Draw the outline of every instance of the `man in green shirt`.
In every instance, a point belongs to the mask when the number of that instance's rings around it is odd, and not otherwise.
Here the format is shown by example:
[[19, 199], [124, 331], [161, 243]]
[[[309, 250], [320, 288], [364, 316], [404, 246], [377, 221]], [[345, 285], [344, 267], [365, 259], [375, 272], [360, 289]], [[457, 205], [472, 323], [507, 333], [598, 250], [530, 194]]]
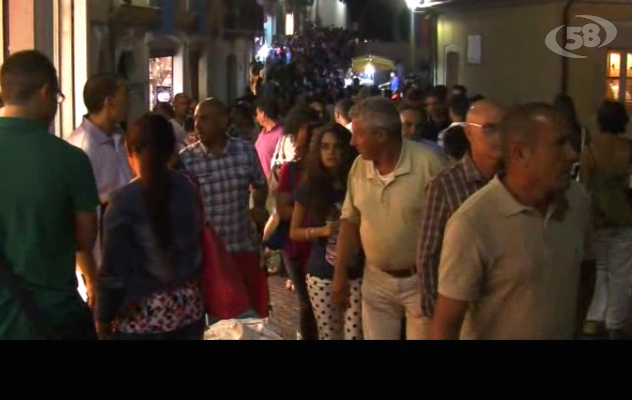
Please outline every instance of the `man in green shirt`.
[[[89, 159], [81, 150], [50, 134], [47, 129], [55, 118], [59, 102], [63, 100], [54, 65], [46, 56], [36, 51], [26, 51], [12, 54], [3, 65], [0, 74], [0, 86], [5, 106], [0, 122], [0, 254], [14, 274], [18, 276], [50, 326], [63, 335], [73, 334], [73, 323], [83, 315], [85, 309], [78, 294], [75, 270], [77, 263], [86, 279], [91, 303], [95, 301], [93, 288], [96, 274], [92, 253], [97, 232], [97, 210], [99, 199]], [[11, 295], [6, 282], [0, 282], [0, 339], [45, 339], [47, 335], [36, 330], [32, 322], [22, 308]]]

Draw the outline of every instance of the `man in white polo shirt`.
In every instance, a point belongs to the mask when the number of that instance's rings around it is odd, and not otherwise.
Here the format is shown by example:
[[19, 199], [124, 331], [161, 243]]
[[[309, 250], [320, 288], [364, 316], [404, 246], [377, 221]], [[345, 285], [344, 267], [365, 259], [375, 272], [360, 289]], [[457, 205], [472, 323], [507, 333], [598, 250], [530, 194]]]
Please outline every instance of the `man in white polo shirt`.
[[569, 142], [569, 130], [563, 119], [548, 105], [535, 103], [514, 107], [506, 116], [502, 126], [505, 171], [468, 199], [448, 222], [442, 252], [439, 277], [439, 298], [432, 326], [432, 339], [506, 340], [573, 339], [579, 332], [594, 290], [595, 256], [592, 247], [592, 224], [588, 196], [578, 184], [570, 179], [570, 170], [576, 156]]
[[352, 142], [361, 155], [350, 171], [347, 196], [342, 213], [341, 231], [339, 237], [334, 282], [334, 301], [342, 308], [348, 306], [349, 288], [347, 269], [350, 257], [361, 242], [366, 256], [366, 264], [362, 294], [362, 315], [365, 340], [399, 340], [401, 336], [401, 322], [405, 315], [407, 323], [406, 335], [409, 340], [426, 339], [430, 328], [421, 311], [421, 294], [418, 277], [415, 270], [416, 247], [419, 240], [421, 211], [427, 183], [446, 166], [444, 160], [425, 146], [402, 138], [402, 125], [398, 111], [390, 101], [380, 98], [369, 98], [356, 107], [352, 116], [354, 134]]

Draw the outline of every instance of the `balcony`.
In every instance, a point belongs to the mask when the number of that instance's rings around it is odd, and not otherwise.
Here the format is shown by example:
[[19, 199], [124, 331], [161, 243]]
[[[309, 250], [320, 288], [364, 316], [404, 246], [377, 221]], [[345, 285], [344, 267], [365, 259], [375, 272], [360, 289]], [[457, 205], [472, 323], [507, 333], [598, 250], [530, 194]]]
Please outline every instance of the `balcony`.
[[150, 30], [158, 28], [161, 24], [162, 12], [161, 8], [151, 5], [156, 3], [156, 1], [142, 0], [130, 1], [132, 0], [117, 0], [117, 6], [114, 12], [114, 19], [117, 25], [124, 27], [138, 27]]

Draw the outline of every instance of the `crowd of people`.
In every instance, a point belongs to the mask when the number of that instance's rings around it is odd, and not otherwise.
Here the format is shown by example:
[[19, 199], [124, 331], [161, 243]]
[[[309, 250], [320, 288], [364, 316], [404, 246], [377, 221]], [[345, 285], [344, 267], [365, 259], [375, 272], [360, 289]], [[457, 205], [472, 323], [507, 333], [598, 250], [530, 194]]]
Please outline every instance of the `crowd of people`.
[[[0, 84], [5, 105], [0, 123], [0, 163], [13, 173], [0, 175], [0, 185], [5, 187], [0, 204], [0, 339], [198, 340], [214, 317], [269, 317], [270, 305], [264, 249], [280, 251], [299, 310], [297, 335], [304, 340], [538, 339], [623, 338], [629, 322], [632, 281], [632, 207], [628, 197], [632, 143], [623, 137], [629, 121], [624, 105], [607, 100], [599, 109], [599, 134], [591, 136], [578, 120], [571, 98], [560, 94], [552, 104], [528, 103], [510, 107], [480, 96], [469, 97], [466, 87], [408, 88], [402, 98], [379, 97], [376, 90], [339, 86], [352, 50], [353, 35], [337, 30], [316, 30], [292, 39], [262, 83], [253, 80], [255, 103], [240, 101], [231, 107], [214, 98], [195, 104], [184, 94], [176, 95], [173, 104], [160, 104], [122, 131], [127, 116], [129, 89], [125, 81], [110, 73], [90, 77], [83, 90], [87, 114], [78, 128], [63, 141], [47, 133], [63, 97], [53, 62], [36, 50], [13, 53], [2, 66]], [[208, 275], [212, 272], [214, 291], [222, 285], [234, 295], [228, 300], [208, 289]], [[77, 290], [77, 280], [84, 286], [83, 300]]]

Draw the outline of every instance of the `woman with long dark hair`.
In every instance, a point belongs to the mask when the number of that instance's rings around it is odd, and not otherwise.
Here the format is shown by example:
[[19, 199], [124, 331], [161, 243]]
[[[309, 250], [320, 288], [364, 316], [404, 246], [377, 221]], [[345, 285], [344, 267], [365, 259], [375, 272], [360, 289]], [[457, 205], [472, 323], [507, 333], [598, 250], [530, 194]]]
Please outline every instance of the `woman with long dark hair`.
[[200, 241], [202, 222], [195, 189], [185, 176], [167, 168], [176, 146], [172, 125], [162, 116], [149, 114], [142, 117], [129, 128], [126, 144], [129, 162], [138, 178], [114, 193], [104, 218], [103, 262], [99, 274], [99, 302], [97, 308], [98, 329], [101, 336], [127, 340], [194, 340], [202, 338], [204, 329], [204, 309], [198, 279], [202, 264]]
[[[315, 134], [322, 125], [318, 123], [306, 123], [299, 130], [296, 139], [296, 149], [294, 161], [287, 163], [281, 168], [276, 202], [277, 206], [277, 212], [281, 221], [288, 223], [292, 220], [295, 205], [294, 196], [301, 180], [307, 171], [308, 157], [310, 145]], [[299, 336], [305, 340], [318, 340], [318, 335], [316, 323], [307, 289], [305, 269], [311, 249], [309, 243], [294, 242], [288, 238], [282, 251], [283, 261], [297, 296], [299, 307]]]
[[361, 254], [356, 254], [349, 269], [351, 285], [351, 307], [347, 310], [340, 310], [332, 302], [332, 289], [340, 215], [346, 192], [348, 175], [357, 153], [350, 144], [351, 134], [347, 129], [335, 123], [324, 128], [315, 136], [311, 149], [307, 173], [295, 195], [296, 202], [292, 219], [290, 237], [296, 242], [311, 242], [312, 248], [307, 267], [307, 284], [313, 310], [317, 320], [320, 340], [362, 340], [361, 305], [361, 285], [363, 269]]

